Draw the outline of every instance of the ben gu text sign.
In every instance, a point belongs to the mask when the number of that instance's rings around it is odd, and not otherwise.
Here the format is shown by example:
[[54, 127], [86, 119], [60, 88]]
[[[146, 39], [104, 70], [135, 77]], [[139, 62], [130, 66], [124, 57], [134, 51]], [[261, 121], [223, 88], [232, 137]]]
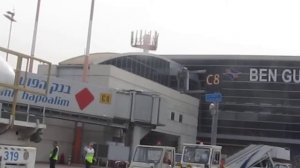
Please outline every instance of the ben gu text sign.
[[300, 83], [300, 69], [286, 69], [268, 68], [250, 68], [249, 71], [249, 80], [253, 82], [275, 82], [294, 83]]

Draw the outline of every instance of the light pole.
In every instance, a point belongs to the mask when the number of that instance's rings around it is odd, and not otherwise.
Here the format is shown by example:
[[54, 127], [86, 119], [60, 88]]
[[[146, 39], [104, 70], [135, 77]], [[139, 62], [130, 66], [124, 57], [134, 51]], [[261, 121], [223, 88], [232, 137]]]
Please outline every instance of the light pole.
[[[9, 36], [8, 40], [7, 49], [9, 49], [11, 35], [12, 25], [13, 22], [16, 22], [15, 18], [14, 20], [15, 13], [10, 11], [7, 11], [6, 14], [3, 14], [6, 18], [10, 20], [10, 25]], [[8, 61], [8, 52], [6, 56], [6, 61]]]
[[[95, 0], [91, 0], [91, 5], [88, 30], [87, 42], [86, 46], [84, 62], [83, 67], [82, 82], [88, 82], [87, 78], [89, 69], [89, 59], [90, 45], [92, 29], [93, 17], [94, 10], [94, 6]], [[80, 152], [82, 143], [83, 127], [84, 127], [83, 123], [79, 122], [75, 122], [75, 134], [73, 146], [72, 157], [74, 163], [79, 163], [80, 159]]]
[[[39, 16], [40, 6], [41, 0], [38, 0], [37, 2], [37, 6], [36, 13], [35, 22], [33, 36], [31, 50], [31, 56], [34, 57], [35, 48], [36, 42], [37, 31], [38, 25]], [[33, 59], [30, 59], [29, 70], [29, 72], [32, 72], [33, 68]]]
[[211, 132], [211, 145], [216, 145], [217, 138], [217, 134], [218, 120], [218, 110], [219, 106], [218, 108], [219, 104], [217, 103], [212, 103], [209, 105], [209, 109], [211, 113], [212, 117]]
[[91, 1], [91, 6], [89, 22], [88, 31], [87, 41], [85, 53], [83, 68], [82, 81], [84, 82], [88, 82], [87, 77], [89, 69], [89, 59], [90, 45], [92, 29], [93, 18], [94, 8], [94, 0]]

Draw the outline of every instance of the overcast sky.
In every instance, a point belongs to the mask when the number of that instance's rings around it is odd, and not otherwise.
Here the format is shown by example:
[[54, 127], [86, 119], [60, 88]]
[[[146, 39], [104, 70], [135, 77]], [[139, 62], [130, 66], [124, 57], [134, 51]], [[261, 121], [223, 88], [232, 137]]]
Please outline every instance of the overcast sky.
[[[270, 55], [300, 55], [300, 0], [294, 0], [95, 0], [95, 9], [90, 52], [118, 52], [141, 51], [130, 46], [130, 31], [135, 30], [156, 30], [160, 33], [158, 49], [152, 53], [161, 54], [247, 54]], [[55, 64], [66, 59], [83, 54], [86, 46], [89, 15], [91, 0], [41, 0], [40, 15], [35, 56], [45, 59]], [[10, 48], [14, 50], [30, 54], [37, 0], [0, 0], [0, 46], [6, 47], [9, 33], [9, 21], [2, 14], [9, 10], [15, 10], [17, 23], [13, 24]]]

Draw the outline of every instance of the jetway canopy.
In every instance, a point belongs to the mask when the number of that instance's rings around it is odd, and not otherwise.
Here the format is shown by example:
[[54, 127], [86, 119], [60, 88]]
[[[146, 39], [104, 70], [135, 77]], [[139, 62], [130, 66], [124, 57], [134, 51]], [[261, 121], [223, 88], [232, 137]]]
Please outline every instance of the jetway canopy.
[[287, 162], [286, 163], [290, 161], [290, 150], [280, 147], [265, 145], [256, 145], [252, 144], [240, 151], [231, 156], [226, 159], [225, 167], [232, 167], [249, 168], [254, 166], [264, 161], [265, 160], [270, 159], [272, 160], [277, 159], [283, 161]]
[[[87, 116], [105, 119], [117, 119], [126, 120], [132, 122], [138, 122], [155, 126], [158, 125], [160, 96], [156, 94], [151, 94], [133, 90], [129, 91], [119, 90], [108, 88], [103, 88], [93, 85], [76, 81], [72, 81], [54, 77], [50, 77], [50, 83], [47, 96], [33, 94], [21, 91], [18, 93], [18, 103], [33, 106], [37, 106], [55, 111], [59, 111], [64, 113]], [[42, 90], [46, 88], [46, 76], [27, 73], [27, 77], [23, 72], [20, 78], [20, 85], [22, 85], [36, 91]], [[0, 92], [0, 101], [11, 102], [13, 97], [13, 90], [8, 89]]]

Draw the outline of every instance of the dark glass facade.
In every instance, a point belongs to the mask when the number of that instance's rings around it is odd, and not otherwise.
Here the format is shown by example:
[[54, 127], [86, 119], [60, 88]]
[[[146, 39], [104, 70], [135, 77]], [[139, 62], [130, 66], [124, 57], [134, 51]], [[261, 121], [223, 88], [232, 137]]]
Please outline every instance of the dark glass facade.
[[[172, 63], [166, 60], [156, 57], [145, 55], [126, 55], [128, 56], [124, 56], [111, 59], [101, 63], [102, 64], [106, 64], [113, 65], [119, 68], [140, 76], [156, 82], [169, 87], [176, 88], [177, 84], [176, 79], [176, 75], [171, 74], [175, 74], [172, 69], [171, 66]], [[179, 64], [175, 66], [179, 68]]]
[[[218, 138], [217, 143], [223, 146], [224, 152], [230, 155], [248, 144], [267, 144], [286, 147], [290, 148], [293, 156], [300, 154], [300, 60], [296, 61], [286, 61], [282, 56], [282, 59], [257, 59], [258, 60], [244, 58], [238, 59], [201, 59], [201, 55], [196, 59], [189, 59], [188, 56], [182, 56], [182, 58], [173, 60], [185, 66], [190, 70], [206, 69], [207, 73], [198, 75], [203, 89], [206, 93], [219, 92], [223, 95], [223, 99], [219, 106]], [[211, 120], [211, 115], [208, 109], [210, 103], [206, 102], [203, 93], [201, 100], [198, 129], [198, 139], [210, 144]], [[219, 84], [213, 85], [214, 75], [218, 75]], [[213, 75], [209, 79], [208, 75]]]

